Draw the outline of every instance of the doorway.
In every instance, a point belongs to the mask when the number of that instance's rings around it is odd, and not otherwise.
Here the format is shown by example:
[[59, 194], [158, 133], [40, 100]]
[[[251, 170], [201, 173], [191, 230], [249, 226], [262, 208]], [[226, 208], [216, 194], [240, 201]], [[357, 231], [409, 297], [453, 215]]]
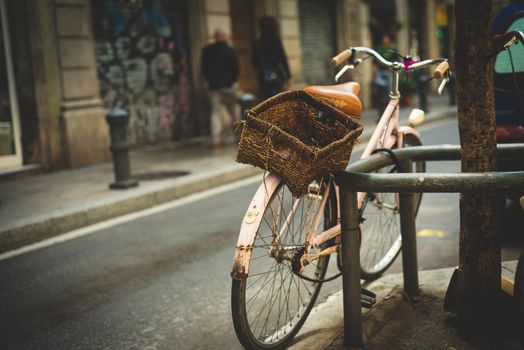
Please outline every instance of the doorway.
[[237, 54], [239, 60], [240, 72], [238, 81], [239, 89], [243, 92], [248, 92], [256, 95], [258, 88], [257, 77], [255, 69], [252, 63], [253, 45], [255, 38], [255, 26], [254, 5], [253, 0], [230, 0], [230, 12], [232, 27], [232, 35], [233, 47]]
[[5, 0], [0, 0], [0, 169], [17, 167], [22, 164], [19, 115], [18, 110], [13, 67], [8, 30]]

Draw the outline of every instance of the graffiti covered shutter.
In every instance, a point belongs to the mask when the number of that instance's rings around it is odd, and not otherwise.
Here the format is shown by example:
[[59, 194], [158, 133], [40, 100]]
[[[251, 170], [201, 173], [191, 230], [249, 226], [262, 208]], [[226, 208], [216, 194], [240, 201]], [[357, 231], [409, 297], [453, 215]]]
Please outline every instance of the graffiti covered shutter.
[[97, 65], [101, 96], [107, 108], [127, 108], [130, 114], [129, 141], [136, 145], [158, 142], [191, 136], [194, 128], [190, 117], [190, 95], [187, 43], [187, 11], [183, 0], [162, 1], [158, 0], [130, 2], [106, 0], [93, 0], [91, 4], [93, 17], [93, 28], [96, 44]]

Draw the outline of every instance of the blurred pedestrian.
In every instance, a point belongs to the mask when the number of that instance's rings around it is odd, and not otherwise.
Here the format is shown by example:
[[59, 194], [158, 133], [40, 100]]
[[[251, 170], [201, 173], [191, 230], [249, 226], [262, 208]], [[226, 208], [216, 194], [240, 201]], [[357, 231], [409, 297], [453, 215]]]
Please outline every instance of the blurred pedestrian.
[[229, 45], [229, 33], [219, 27], [215, 32], [215, 42], [204, 47], [202, 51], [201, 63], [202, 67], [203, 75], [208, 84], [209, 96], [211, 107], [211, 131], [213, 146], [215, 148], [220, 148], [224, 143], [223, 135], [224, 133], [224, 118], [221, 117], [222, 105], [230, 116], [226, 127], [231, 131], [233, 122], [240, 120], [240, 113], [237, 98], [236, 90], [234, 85], [238, 78], [239, 72], [239, 65], [237, 56], [235, 52]]
[[258, 72], [258, 77], [261, 95], [265, 99], [283, 91], [285, 86], [291, 77], [286, 54], [283, 47], [279, 34], [278, 25], [275, 18], [266, 16], [259, 19], [260, 37], [255, 43], [253, 58], [253, 63]]

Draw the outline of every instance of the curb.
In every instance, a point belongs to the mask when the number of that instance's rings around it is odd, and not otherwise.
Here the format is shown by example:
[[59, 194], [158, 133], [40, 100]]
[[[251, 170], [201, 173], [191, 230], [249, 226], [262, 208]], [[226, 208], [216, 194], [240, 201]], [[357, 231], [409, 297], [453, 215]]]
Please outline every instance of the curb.
[[[144, 209], [215, 187], [234, 182], [261, 173], [256, 167], [242, 165], [226, 171], [216, 173], [206, 177], [201, 177], [185, 183], [170, 185], [147, 192], [137, 193], [130, 197], [107, 203], [94, 203], [81, 208], [73, 208], [68, 211], [33, 218], [17, 226], [0, 231], [0, 253], [14, 249], [65, 233], [73, 230]], [[456, 115], [456, 107], [451, 107], [427, 114], [426, 124]], [[368, 141], [373, 131], [368, 127], [369, 132], [364, 132], [361, 137], [361, 143]]]
[[211, 176], [198, 178], [186, 183], [165, 186], [164, 188], [159, 188], [147, 193], [139, 193], [124, 199], [102, 204], [97, 203], [80, 209], [74, 209], [69, 212], [47, 215], [35, 218], [18, 226], [0, 232], [0, 253], [18, 248], [86, 226], [161, 204], [209, 189], [247, 178], [262, 173], [259, 169], [249, 166], [243, 166], [236, 169], [216, 173]]

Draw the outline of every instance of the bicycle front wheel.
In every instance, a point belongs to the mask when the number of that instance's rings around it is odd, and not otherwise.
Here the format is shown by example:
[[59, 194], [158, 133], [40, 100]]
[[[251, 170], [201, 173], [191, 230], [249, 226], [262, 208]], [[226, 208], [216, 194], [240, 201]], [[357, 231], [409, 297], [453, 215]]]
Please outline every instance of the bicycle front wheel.
[[[276, 189], [265, 209], [252, 249], [248, 277], [232, 282], [232, 312], [234, 327], [239, 340], [246, 349], [281, 349], [288, 346], [305, 321], [317, 298], [326, 273], [329, 260], [329, 254], [305, 266], [302, 272], [297, 273], [297, 266], [307, 244], [306, 235], [311, 235], [317, 226], [317, 231], [335, 226], [337, 214], [335, 190], [329, 181], [320, 180], [309, 186], [308, 193], [300, 198], [293, 198], [287, 187], [282, 184]], [[321, 200], [328, 194], [326, 201]]]
[[[364, 280], [372, 280], [378, 278], [393, 262], [398, 255], [402, 245], [398, 199], [398, 193], [368, 193], [360, 211], [361, 220], [363, 221], [363, 228], [361, 236], [361, 245], [360, 249], [361, 259], [361, 275]], [[422, 145], [420, 139], [414, 135], [404, 135], [404, 147]], [[413, 163], [413, 172], [425, 172], [425, 161], [418, 161]], [[415, 194], [415, 200], [416, 216], [422, 198], [422, 194]], [[393, 166], [380, 168], [377, 172], [384, 173], [390, 172]]]

